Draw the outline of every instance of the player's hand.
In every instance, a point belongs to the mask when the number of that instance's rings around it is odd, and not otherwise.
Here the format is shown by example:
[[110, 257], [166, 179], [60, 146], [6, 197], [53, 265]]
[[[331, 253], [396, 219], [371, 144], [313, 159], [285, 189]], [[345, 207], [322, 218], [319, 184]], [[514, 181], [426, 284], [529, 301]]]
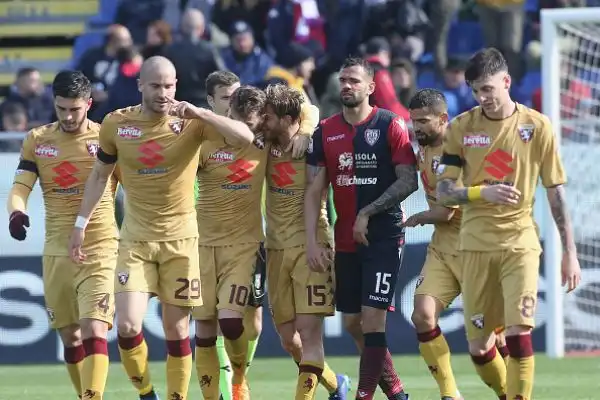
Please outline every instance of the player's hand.
[[312, 271], [316, 272], [321, 273], [326, 271], [333, 261], [333, 252], [330, 248], [322, 246], [318, 244], [314, 243], [315, 244], [307, 244], [307, 259], [309, 267]]
[[521, 193], [519, 190], [512, 186], [507, 185], [503, 184], [492, 185], [483, 187], [481, 191], [481, 197], [488, 202], [496, 204], [515, 205], [520, 201]]
[[296, 134], [292, 139], [285, 150], [287, 152], [292, 151], [292, 157], [295, 159], [301, 159], [305, 154], [310, 144], [311, 136], [307, 135], [300, 134]]
[[581, 278], [581, 270], [578, 258], [576, 252], [564, 252], [563, 254], [561, 266], [561, 276], [562, 286], [567, 286], [567, 293], [572, 291], [580, 284]]
[[169, 110], [169, 115], [178, 117], [184, 119], [188, 119], [201, 118], [202, 114], [198, 107], [195, 106], [190, 103], [183, 101], [180, 102], [173, 99], [169, 99], [171, 106]]
[[69, 247], [69, 253], [71, 258], [73, 262], [78, 263], [82, 262], [86, 259], [86, 255], [83, 253], [82, 248], [85, 236], [85, 230], [78, 228], [73, 228], [70, 238]]
[[422, 222], [419, 214], [414, 214], [405, 221], [401, 226], [404, 227], [414, 227], [418, 226], [423, 225], [423, 222]]
[[367, 215], [362, 214], [359, 212], [356, 218], [353, 228], [353, 237], [356, 242], [363, 245], [368, 246], [369, 244], [367, 239], [369, 218]]
[[12, 212], [9, 218], [9, 231], [11, 236], [15, 239], [19, 241], [25, 240], [27, 233], [27, 229], [30, 225], [29, 218], [26, 214], [21, 211], [17, 211]]

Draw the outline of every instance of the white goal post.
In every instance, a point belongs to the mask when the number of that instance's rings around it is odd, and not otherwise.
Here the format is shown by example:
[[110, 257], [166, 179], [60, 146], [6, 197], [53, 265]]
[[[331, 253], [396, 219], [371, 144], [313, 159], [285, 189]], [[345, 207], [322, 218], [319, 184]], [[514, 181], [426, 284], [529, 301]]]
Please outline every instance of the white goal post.
[[[570, 353], [600, 354], [600, 184], [596, 174], [600, 173], [600, 8], [559, 8], [541, 10], [542, 78], [542, 110], [550, 119], [555, 130], [568, 177], [567, 192], [568, 209], [572, 217], [583, 277], [581, 287], [573, 293], [565, 295], [561, 283], [561, 263], [562, 251], [559, 237], [548, 206], [544, 207], [542, 230], [544, 242], [544, 255], [547, 311], [546, 320], [546, 353], [553, 358], [559, 358]], [[546, 201], [544, 196], [538, 196], [538, 200]]]

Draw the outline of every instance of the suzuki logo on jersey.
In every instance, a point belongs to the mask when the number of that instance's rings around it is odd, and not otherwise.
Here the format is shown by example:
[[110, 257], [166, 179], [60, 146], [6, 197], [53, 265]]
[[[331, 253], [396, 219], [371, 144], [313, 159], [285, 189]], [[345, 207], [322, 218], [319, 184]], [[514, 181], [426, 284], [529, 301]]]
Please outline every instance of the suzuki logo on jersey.
[[377, 178], [373, 177], [363, 178], [354, 176], [346, 175], [338, 175], [336, 179], [336, 184], [341, 187], [344, 186], [352, 186], [357, 185], [355, 186], [368, 185], [373, 185], [377, 184]]
[[486, 183], [491, 184], [503, 183], [511, 185], [513, 184], [510, 182], [505, 182], [505, 178], [515, 170], [509, 165], [513, 161], [513, 157], [508, 153], [500, 149], [498, 149], [484, 157], [487, 164], [484, 168], [485, 172], [492, 176], [495, 180], [486, 180]]
[[535, 126], [530, 124], [524, 124], [518, 126], [518, 131], [520, 136], [522, 140], [526, 143], [530, 142], [533, 136], [535, 130]]
[[345, 153], [340, 154], [338, 160], [338, 169], [342, 171], [344, 170], [348, 170], [352, 169], [353, 164], [353, 160], [352, 153], [348, 152], [343, 152]]
[[119, 127], [117, 130], [117, 135], [125, 139], [136, 139], [142, 136], [142, 132], [139, 128], [135, 127], [131, 127], [127, 126], [128, 127]]
[[378, 129], [366, 129], [364, 133], [365, 141], [371, 146], [373, 146], [378, 140], [380, 136], [380, 130]]
[[243, 189], [246, 190], [251, 188], [251, 183], [244, 183], [251, 179], [253, 175], [249, 172], [254, 169], [254, 164], [246, 160], [242, 159], [239, 159], [226, 167], [232, 172], [225, 177], [231, 182], [222, 186], [222, 188], [228, 190], [239, 190]]
[[36, 156], [44, 158], [55, 158], [57, 157], [59, 153], [57, 148], [51, 145], [36, 145], [34, 153], [35, 152]]
[[229, 162], [234, 160], [234, 156], [233, 153], [225, 151], [217, 151], [209, 155], [209, 160], [219, 162]]
[[463, 145], [466, 147], [483, 148], [491, 146], [491, 139], [488, 135], [482, 134], [475, 134], [473, 135], [465, 136], [463, 139]]
[[163, 148], [160, 144], [156, 142], [151, 140], [140, 145], [138, 149], [142, 155], [137, 160], [146, 166], [146, 168], [142, 168], [138, 170], [138, 173], [142, 175], [151, 175], [164, 173], [168, 170], [164, 167], [158, 167], [159, 164], [163, 162], [165, 158], [161, 153]]
[[327, 137], [327, 142], [333, 142], [335, 141], [344, 139], [345, 135], [346, 134], [340, 134], [338, 135]]
[[95, 157], [97, 156], [98, 148], [99, 150], [99, 145], [98, 141], [91, 140], [87, 140], [89, 141], [86, 141], [86, 146], [87, 150], [90, 155], [90, 156]]
[[53, 191], [57, 193], [70, 194], [78, 193], [80, 191], [76, 188], [68, 189], [73, 185], [80, 181], [73, 175], [80, 171], [77, 167], [68, 161], [64, 161], [52, 169], [57, 175], [53, 178], [53, 182], [61, 188], [54, 189]]

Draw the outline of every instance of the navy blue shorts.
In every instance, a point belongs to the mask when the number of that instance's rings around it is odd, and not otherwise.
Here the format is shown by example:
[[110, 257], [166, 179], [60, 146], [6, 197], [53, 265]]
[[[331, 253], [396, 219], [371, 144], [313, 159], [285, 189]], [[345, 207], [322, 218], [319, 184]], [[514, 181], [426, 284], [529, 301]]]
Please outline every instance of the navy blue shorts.
[[363, 306], [393, 311], [395, 302], [395, 290], [402, 259], [403, 240], [395, 239], [381, 241], [372, 243], [367, 246], [360, 246], [356, 252], [336, 252], [335, 257], [336, 309], [343, 313], [360, 313]]
[[257, 253], [257, 258], [251, 287], [252, 287], [251, 293], [248, 301], [248, 305], [258, 308], [263, 306], [265, 294], [266, 266], [266, 251], [262, 242]]

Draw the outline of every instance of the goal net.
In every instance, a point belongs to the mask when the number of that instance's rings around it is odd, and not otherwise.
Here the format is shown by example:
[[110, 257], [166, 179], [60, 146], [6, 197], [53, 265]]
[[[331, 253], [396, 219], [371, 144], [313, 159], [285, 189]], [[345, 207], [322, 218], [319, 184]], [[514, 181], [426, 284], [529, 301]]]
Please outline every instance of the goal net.
[[600, 170], [600, 8], [577, 8], [542, 10], [543, 81], [542, 88], [543, 112], [550, 117], [559, 139], [562, 158], [568, 175], [567, 194], [568, 207], [572, 220], [583, 278], [581, 286], [573, 293], [567, 294], [559, 287], [560, 271], [560, 246], [554, 225], [549, 215], [544, 219], [545, 245], [545, 278], [548, 286], [547, 347], [549, 356], [559, 357], [572, 353], [600, 354], [600, 180], [596, 175]]

